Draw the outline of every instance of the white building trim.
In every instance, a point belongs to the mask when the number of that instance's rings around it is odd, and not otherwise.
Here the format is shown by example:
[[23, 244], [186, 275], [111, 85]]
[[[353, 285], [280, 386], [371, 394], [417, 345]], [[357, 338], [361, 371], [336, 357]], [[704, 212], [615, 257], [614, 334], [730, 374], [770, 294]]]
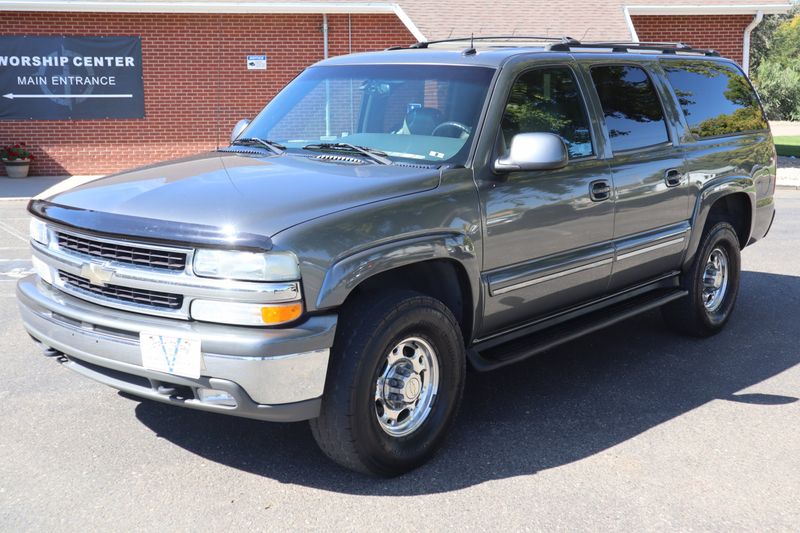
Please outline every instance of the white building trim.
[[410, 32], [416, 38], [418, 42], [422, 42], [427, 40], [425, 36], [417, 26], [402, 8], [399, 4], [392, 4], [394, 11], [397, 16]]
[[624, 8], [631, 15], [719, 15], [756, 14], [760, 11], [764, 14], [779, 14], [788, 12], [792, 6], [789, 2], [785, 4], [726, 4], [688, 5], [664, 5], [660, 6], [648, 5], [629, 5]]
[[385, 2], [366, 2], [362, 3], [336, 2], [280, 2], [258, 1], [224, 1], [202, 0], [182, 1], [140, 0], [63, 0], [59, 1], [39, 0], [0, 0], [0, 11], [74, 12], [135, 13], [261, 13], [284, 14], [328, 14], [395, 13], [395, 8], [393, 4]]
[[624, 15], [627, 27], [631, 36], [631, 42], [639, 42], [639, 38], [632, 19], [629, 7], [625, 6], [624, 9]]
[[399, 4], [384, 2], [292, 2], [246, 1], [223, 1], [203, 0], [181, 1], [141, 0], [64, 0], [59, 1], [41, 0], [0, 0], [0, 11], [71, 12], [134, 13], [185, 13], [268, 14], [395, 14], [417, 40], [424, 41], [426, 37]]

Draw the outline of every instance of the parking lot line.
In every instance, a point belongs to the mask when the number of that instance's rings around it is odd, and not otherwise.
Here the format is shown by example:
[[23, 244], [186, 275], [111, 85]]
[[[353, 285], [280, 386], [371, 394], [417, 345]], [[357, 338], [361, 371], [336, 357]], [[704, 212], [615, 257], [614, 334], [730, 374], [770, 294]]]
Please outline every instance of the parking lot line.
[[11, 235], [27, 243], [29, 239], [13, 228], [1, 221], [0, 222], [0, 229], [4, 230]]

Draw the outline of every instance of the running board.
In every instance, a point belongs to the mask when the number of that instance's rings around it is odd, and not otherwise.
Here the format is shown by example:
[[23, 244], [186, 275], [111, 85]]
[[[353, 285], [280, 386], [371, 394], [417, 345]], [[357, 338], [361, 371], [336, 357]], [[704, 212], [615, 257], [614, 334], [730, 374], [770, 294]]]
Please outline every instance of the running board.
[[528, 358], [580, 337], [660, 306], [688, 295], [688, 290], [663, 289], [649, 292], [608, 307], [601, 308], [595, 311], [532, 334], [481, 350], [480, 344], [473, 346], [468, 352], [469, 359], [477, 371], [493, 370]]

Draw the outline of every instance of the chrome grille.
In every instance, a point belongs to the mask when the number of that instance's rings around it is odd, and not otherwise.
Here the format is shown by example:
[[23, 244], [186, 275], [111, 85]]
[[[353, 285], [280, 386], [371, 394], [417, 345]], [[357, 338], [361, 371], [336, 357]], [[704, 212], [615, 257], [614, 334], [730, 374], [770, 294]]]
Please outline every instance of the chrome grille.
[[69, 287], [107, 298], [162, 309], [178, 309], [182, 307], [184, 295], [159, 292], [115, 285], [106, 285], [102, 286], [91, 284], [88, 279], [59, 270], [58, 274], [62, 282]]
[[119, 244], [96, 240], [64, 233], [57, 232], [58, 243], [61, 248], [92, 257], [128, 264], [175, 271], [185, 270], [187, 254], [178, 252]]

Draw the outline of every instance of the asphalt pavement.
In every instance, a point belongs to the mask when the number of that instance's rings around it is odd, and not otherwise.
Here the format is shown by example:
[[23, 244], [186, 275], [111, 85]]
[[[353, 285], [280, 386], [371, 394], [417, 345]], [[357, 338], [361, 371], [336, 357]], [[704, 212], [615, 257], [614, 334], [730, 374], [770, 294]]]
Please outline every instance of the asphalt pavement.
[[490, 373], [469, 375], [462, 412], [445, 446], [430, 464], [397, 479], [381, 480], [350, 473], [329, 462], [317, 449], [306, 423], [271, 424], [193, 411], [132, 399], [73, 373], [41, 355], [22, 328], [14, 296], [14, 280], [30, 270], [24, 201], [0, 200], [0, 531], [193, 531], [322, 529], [368, 531], [512, 530], [609, 531], [797, 531], [800, 526], [800, 220], [800, 191], [782, 190], [777, 193], [778, 216], [769, 238], [743, 251], [742, 287], [735, 313], [723, 334], [704, 341], [679, 337], [664, 329], [658, 312], [648, 313], [520, 364]]

